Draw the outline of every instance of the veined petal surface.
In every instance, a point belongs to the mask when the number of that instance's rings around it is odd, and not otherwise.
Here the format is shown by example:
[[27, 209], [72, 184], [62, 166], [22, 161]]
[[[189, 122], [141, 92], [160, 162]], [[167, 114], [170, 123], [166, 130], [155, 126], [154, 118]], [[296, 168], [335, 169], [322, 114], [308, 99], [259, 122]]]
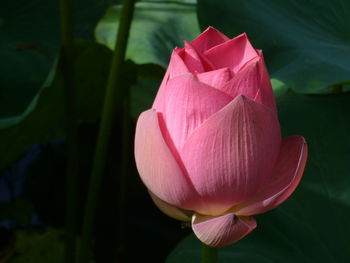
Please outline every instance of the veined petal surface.
[[165, 97], [166, 97], [166, 102], [164, 106], [163, 115], [169, 135], [175, 146], [179, 150], [180, 150], [190, 134], [207, 119], [226, 105], [233, 99], [230, 96], [199, 81], [191, 74], [184, 74], [168, 81]]
[[181, 159], [196, 190], [206, 205], [200, 213], [210, 215], [216, 215], [222, 213], [233, 206], [251, 199], [259, 188], [271, 174], [279, 153], [281, 140], [279, 122], [274, 112], [264, 105], [255, 102], [243, 96], [238, 96], [221, 110], [212, 116], [192, 133], [180, 152]]
[[258, 58], [242, 69], [228, 82], [223, 86], [219, 89], [234, 98], [241, 94], [255, 101], [263, 104], [270, 108], [276, 112], [276, 108], [275, 101], [268, 73], [265, 67], [264, 61], [262, 57], [258, 57]]
[[137, 122], [135, 138], [135, 158], [138, 171], [142, 180], [148, 189], [164, 201], [175, 206], [184, 208], [185, 209], [192, 209], [192, 207], [200, 201], [198, 195], [188, 179], [185, 175], [178, 162], [170, 150], [163, 137], [159, 124], [157, 112], [153, 109], [151, 109], [142, 113]]
[[187, 67], [180, 56], [179, 57], [179, 53], [182, 49], [178, 48], [173, 51], [170, 60], [169, 65], [161, 84], [159, 89], [158, 90], [155, 100], [154, 100], [152, 108], [157, 109], [161, 112], [164, 107], [165, 101], [165, 91], [167, 88], [167, 84], [169, 80], [170, 79], [178, 75], [189, 73], [189, 71]]
[[229, 68], [221, 68], [221, 69], [195, 74], [198, 79], [198, 80], [206, 84], [219, 90], [224, 91], [227, 95], [231, 95], [223, 90], [223, 89], [226, 85], [232, 78], [233, 74]]
[[307, 145], [305, 139], [300, 136], [293, 136], [283, 139], [280, 154], [273, 172], [273, 174], [266, 183], [251, 201], [241, 205], [235, 209], [236, 213], [242, 215], [252, 215], [262, 213], [272, 209], [276, 207], [286, 200], [293, 192], [296, 188], [300, 181], [306, 164], [307, 156]]

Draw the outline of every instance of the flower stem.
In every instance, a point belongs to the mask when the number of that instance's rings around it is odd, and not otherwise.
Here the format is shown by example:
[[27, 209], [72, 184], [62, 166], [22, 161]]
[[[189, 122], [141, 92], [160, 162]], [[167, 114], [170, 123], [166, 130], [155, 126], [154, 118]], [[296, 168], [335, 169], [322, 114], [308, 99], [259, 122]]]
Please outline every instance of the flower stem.
[[119, 195], [118, 202], [118, 227], [117, 250], [117, 254], [118, 258], [121, 262], [125, 262], [125, 254], [124, 256], [125, 248], [125, 240], [126, 218], [127, 210], [126, 212], [127, 205], [127, 201], [126, 197], [128, 184], [127, 180], [128, 176], [128, 171], [130, 159], [130, 113], [130, 96], [129, 92], [125, 95], [125, 99], [123, 103], [123, 116], [122, 139], [122, 147], [121, 170], [119, 180], [119, 186], [118, 191]]
[[218, 249], [216, 248], [211, 247], [206, 245], [207, 244], [202, 243], [201, 258], [202, 256], [201, 262], [204, 263], [217, 263], [218, 261]]
[[[107, 85], [105, 99], [102, 113], [102, 117], [100, 125], [92, 171], [89, 186], [83, 221], [82, 235], [78, 259], [78, 263], [84, 263], [89, 262], [90, 245], [92, 237], [95, 218], [95, 212], [100, 191], [101, 178], [104, 171], [112, 127], [112, 123], [119, 114], [116, 107], [123, 102], [126, 91], [121, 82], [122, 68], [125, 58], [128, 37], [134, 9], [135, 0], [124, 0], [121, 12], [119, 27], [116, 43]], [[121, 123], [123, 121], [118, 118], [117, 122]]]
[[74, 85], [74, 80], [73, 57], [74, 53], [73, 36], [72, 1], [70, 0], [60, 0], [61, 33], [61, 48], [59, 69], [62, 73], [65, 98], [65, 119], [66, 123], [67, 167], [66, 178], [67, 176], [66, 189], [66, 225], [65, 262], [72, 263], [75, 261], [76, 253], [76, 229], [77, 187], [78, 159], [77, 125], [75, 104], [76, 102], [76, 91]]

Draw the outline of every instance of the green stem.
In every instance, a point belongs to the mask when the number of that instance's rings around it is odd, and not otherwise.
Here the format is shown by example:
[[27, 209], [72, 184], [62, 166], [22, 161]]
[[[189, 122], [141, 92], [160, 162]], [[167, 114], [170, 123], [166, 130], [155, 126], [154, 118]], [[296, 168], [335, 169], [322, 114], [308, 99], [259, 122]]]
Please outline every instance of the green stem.
[[89, 259], [90, 245], [92, 237], [95, 218], [95, 212], [100, 191], [101, 178], [104, 171], [111, 133], [112, 123], [115, 119], [115, 116], [118, 115], [117, 106], [123, 102], [125, 95], [125, 90], [120, 81], [122, 73], [122, 67], [125, 59], [125, 55], [129, 33], [131, 23], [134, 9], [135, 0], [124, 0], [122, 8], [118, 33], [108, 81], [107, 84], [105, 99], [99, 131], [92, 171], [90, 179], [89, 187], [83, 220], [82, 235], [78, 259], [78, 263], [87, 263]]
[[127, 207], [127, 201], [126, 197], [127, 191], [127, 181], [129, 168], [130, 154], [130, 102], [129, 93], [128, 91], [124, 98], [123, 109], [123, 115], [122, 138], [122, 148], [121, 169], [118, 192], [119, 192], [118, 205], [119, 224], [117, 244], [117, 255], [121, 262], [125, 261], [125, 257], [124, 253], [125, 249], [125, 238], [126, 220], [125, 216], [127, 213], [126, 209]]
[[217, 263], [218, 261], [218, 249], [216, 248], [210, 247], [203, 243], [202, 242], [201, 258], [202, 256], [201, 262], [204, 263]]
[[65, 262], [70, 263], [75, 262], [76, 252], [76, 221], [77, 199], [77, 193], [78, 153], [77, 133], [76, 130], [77, 126], [75, 105], [76, 101], [76, 91], [74, 87], [73, 50], [74, 50], [73, 41], [73, 28], [71, 0], [60, 0], [61, 32], [61, 54], [59, 68], [62, 73], [65, 98], [65, 109], [66, 131], [67, 139], [66, 143], [67, 147], [67, 162], [66, 203], [66, 227]]

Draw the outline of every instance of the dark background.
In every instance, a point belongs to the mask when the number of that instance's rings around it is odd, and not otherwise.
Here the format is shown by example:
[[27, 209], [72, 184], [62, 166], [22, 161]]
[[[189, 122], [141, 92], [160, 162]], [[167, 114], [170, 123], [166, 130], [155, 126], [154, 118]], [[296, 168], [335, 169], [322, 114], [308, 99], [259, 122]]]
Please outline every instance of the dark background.
[[[136, 4], [120, 88], [130, 90], [128, 153], [121, 156], [123, 123], [118, 119], [114, 121], [107, 162], [102, 179], [101, 193], [99, 197], [91, 255], [95, 262], [137, 262], [141, 260], [155, 262], [182, 263], [200, 262], [200, 244], [188, 227], [164, 215], [154, 206], [136, 171], [133, 154], [133, 134], [137, 117], [141, 112], [150, 108], [167, 66], [172, 49], [183, 45], [182, 40], [190, 41], [211, 24], [231, 38], [245, 31], [255, 48], [263, 50], [276, 98], [283, 137], [299, 134], [305, 137], [309, 147], [309, 156], [303, 179], [294, 194], [280, 207], [257, 217], [258, 227], [248, 236], [236, 244], [220, 250], [220, 262], [254, 263], [269, 262], [321, 262], [348, 263], [350, 259], [350, 161], [350, 97], [350, 0], [299, 1], [221, 0], [143, 0]], [[64, 262], [64, 225], [66, 197], [66, 138], [64, 108], [65, 102], [60, 65], [60, 30], [58, 1], [30, 0], [0, 1], [0, 262], [18, 263], [27, 262]], [[120, 14], [119, 1], [105, 0], [75, 0], [73, 10], [75, 39], [73, 65], [75, 73], [74, 86], [77, 91], [78, 146], [79, 188], [76, 193], [79, 200], [77, 222], [81, 226], [83, 211], [105, 91]], [[121, 159], [127, 155], [128, 174], [125, 195], [120, 194]], [[122, 105], [117, 105], [116, 116], [123, 114]], [[120, 205], [121, 195], [125, 201]]]

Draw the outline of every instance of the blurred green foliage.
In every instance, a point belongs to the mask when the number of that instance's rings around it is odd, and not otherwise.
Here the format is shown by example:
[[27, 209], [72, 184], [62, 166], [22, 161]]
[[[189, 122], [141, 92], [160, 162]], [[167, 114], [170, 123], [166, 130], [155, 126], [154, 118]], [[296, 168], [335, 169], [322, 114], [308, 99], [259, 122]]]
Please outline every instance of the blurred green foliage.
[[[18, 116], [11, 120], [7, 118], [6, 126], [0, 129], [0, 161], [0, 169], [3, 169], [14, 161], [30, 147], [35, 144], [49, 141], [64, 136], [64, 95], [62, 85], [62, 72], [56, 68], [60, 63], [55, 63], [51, 73], [50, 79], [43, 85], [23, 116]], [[111, 55], [111, 51], [105, 47], [90, 40], [85, 40], [76, 42], [74, 67], [76, 72], [75, 85], [78, 93], [77, 110], [77, 118], [82, 121], [87, 122], [95, 121], [99, 118], [109, 66]]]
[[[178, 1], [141, 1], [136, 3], [135, 12], [132, 24], [127, 52], [127, 58], [132, 60], [138, 64], [152, 63], [161, 65], [166, 68], [172, 51], [177, 46], [183, 46], [183, 40], [193, 40], [200, 32], [196, 14], [196, 2], [192, 0], [180, 0]], [[115, 44], [115, 37], [117, 30], [121, 7], [117, 5], [109, 8], [104, 16], [98, 24], [95, 33], [97, 41], [108, 46], [109, 48], [113, 49]]]
[[[60, 35], [58, 1], [34, 0], [29, 1], [21, 0], [14, 1], [0, 1], [0, 12], [0, 68], [1, 72], [0, 79], [0, 118], [11, 117], [22, 113], [41, 87], [51, 69], [56, 57], [59, 46]], [[80, 38], [85, 38], [92, 39], [94, 27], [107, 7], [113, 3], [118, 3], [120, 0], [106, 0], [102, 1], [88, 0], [76, 0], [73, 7], [75, 28], [75, 35]]]

